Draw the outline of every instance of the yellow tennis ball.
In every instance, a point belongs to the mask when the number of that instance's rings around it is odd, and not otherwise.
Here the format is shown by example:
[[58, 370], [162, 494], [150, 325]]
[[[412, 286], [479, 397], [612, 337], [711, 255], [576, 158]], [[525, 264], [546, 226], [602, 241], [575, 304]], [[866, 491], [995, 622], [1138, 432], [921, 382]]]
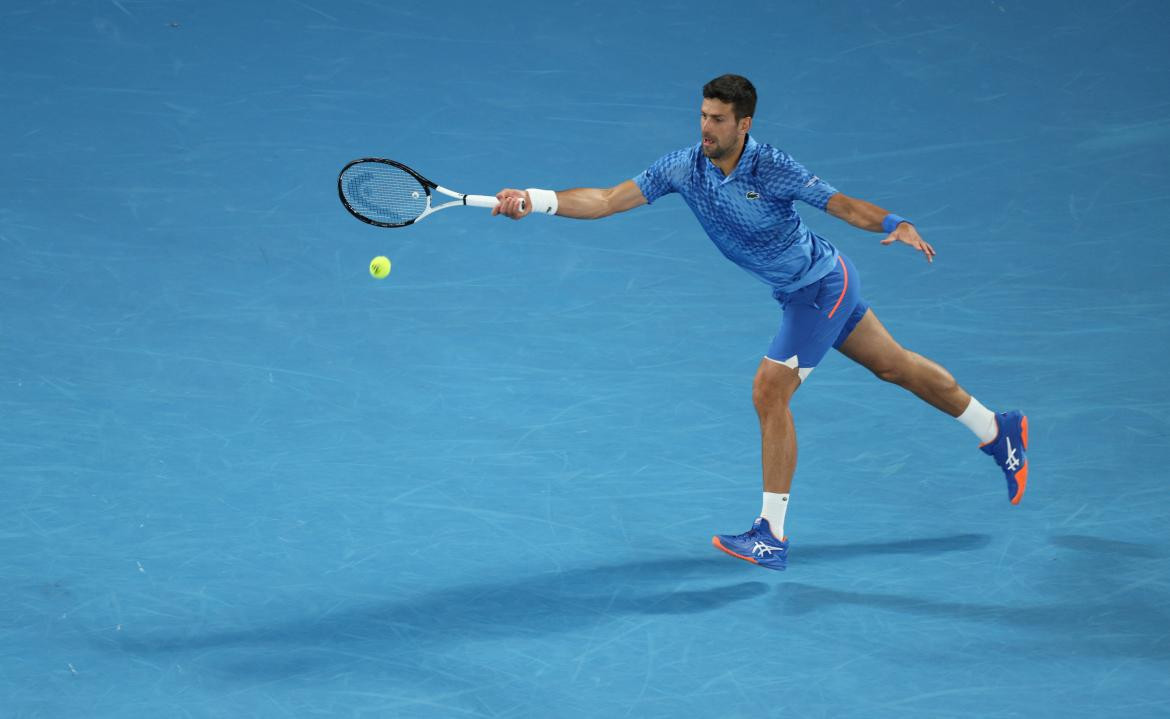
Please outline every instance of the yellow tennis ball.
[[374, 277], [380, 279], [387, 277], [391, 270], [391, 262], [386, 256], [379, 256], [374, 258], [370, 261], [369, 270], [370, 274]]

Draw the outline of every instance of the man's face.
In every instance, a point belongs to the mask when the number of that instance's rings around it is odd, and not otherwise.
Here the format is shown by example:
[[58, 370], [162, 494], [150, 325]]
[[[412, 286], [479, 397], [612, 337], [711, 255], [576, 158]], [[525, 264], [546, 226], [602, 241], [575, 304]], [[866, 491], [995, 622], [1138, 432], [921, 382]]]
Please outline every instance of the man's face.
[[737, 150], [751, 123], [751, 117], [745, 117], [737, 122], [735, 118], [733, 105], [713, 98], [704, 98], [701, 107], [701, 126], [702, 150], [705, 156], [713, 160], [717, 160]]

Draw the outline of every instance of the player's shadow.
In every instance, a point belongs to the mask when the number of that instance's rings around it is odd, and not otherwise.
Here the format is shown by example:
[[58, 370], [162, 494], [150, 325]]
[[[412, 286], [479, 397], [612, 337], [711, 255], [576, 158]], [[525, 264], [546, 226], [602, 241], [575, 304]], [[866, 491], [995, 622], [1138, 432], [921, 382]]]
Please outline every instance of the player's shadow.
[[1150, 558], [1166, 556], [1156, 545], [1151, 545], [1083, 535], [1057, 535], [1049, 538], [1052, 544], [1064, 548], [1080, 552], [1118, 557]]
[[1167, 604], [1170, 599], [1164, 592], [1131, 593], [1121, 598], [1106, 599], [1094, 598], [1095, 592], [1085, 592], [1088, 601], [1061, 601], [1024, 604], [1008, 603], [1000, 604], [932, 599], [910, 595], [848, 591], [787, 582], [773, 598], [776, 612], [790, 617], [854, 607], [869, 617], [877, 612], [930, 617], [944, 620], [949, 624], [957, 622], [976, 622], [1011, 630], [1008, 641], [1019, 651], [1056, 652], [1072, 656], [1079, 655], [1115, 657], [1119, 656], [1170, 661], [1170, 648], [1164, 639], [1170, 620]]
[[[619, 621], [632, 615], [676, 615], [712, 612], [765, 595], [784, 575], [754, 567], [713, 552], [704, 558], [665, 558], [566, 570], [554, 570], [527, 576], [504, 576], [497, 580], [448, 586], [435, 590], [404, 594], [399, 586], [393, 589], [396, 599], [357, 605], [321, 616], [305, 612], [291, 620], [261, 622], [242, 629], [149, 636], [120, 636], [117, 643], [122, 650], [139, 653], [203, 650], [219, 647], [273, 645], [312, 647], [361, 641], [410, 646], [578, 631], [591, 625]], [[987, 543], [984, 535], [967, 535], [851, 545], [806, 546], [800, 549], [801, 561], [816, 562], [885, 554], [930, 553], [975, 549]]]
[[814, 586], [798, 582], [785, 582], [769, 600], [777, 612], [790, 616], [855, 609], [867, 615], [877, 612], [938, 618], [951, 622], [976, 622], [1009, 630], [1010, 641], [1023, 651], [1033, 646], [1038, 653], [1058, 649], [1070, 655], [1121, 656], [1170, 661], [1170, 646], [1164, 640], [1170, 624], [1170, 596], [1161, 587], [1162, 567], [1144, 560], [1165, 558], [1166, 554], [1150, 545], [1076, 535], [1051, 536], [1049, 544], [1083, 554], [1056, 565], [1042, 577], [1033, 578], [1038, 588], [1031, 601], [998, 603], [943, 599], [905, 594], [853, 591]]
[[794, 562], [811, 563], [830, 560], [834, 561], [882, 555], [919, 554], [935, 554], [954, 551], [976, 550], [987, 546], [991, 541], [989, 535], [979, 534], [959, 534], [961, 535], [890, 541], [875, 541], [871, 543], [857, 544], [817, 545], [805, 546], [794, 542], [789, 554]]
[[522, 577], [502, 576], [499, 580], [446, 586], [441, 589], [404, 594], [399, 586], [393, 589], [396, 599], [358, 605], [322, 616], [299, 616], [291, 620], [255, 624], [249, 629], [193, 632], [182, 636], [124, 637], [117, 644], [126, 651], [146, 653], [271, 644], [315, 646], [356, 641], [385, 640], [389, 645], [446, 643], [513, 636], [530, 636], [580, 630], [589, 625], [618, 620], [630, 615], [693, 614], [723, 609], [735, 603], [763, 596], [770, 587], [745, 565], [717, 556], [696, 559], [667, 558], [570, 570], [554, 570]]

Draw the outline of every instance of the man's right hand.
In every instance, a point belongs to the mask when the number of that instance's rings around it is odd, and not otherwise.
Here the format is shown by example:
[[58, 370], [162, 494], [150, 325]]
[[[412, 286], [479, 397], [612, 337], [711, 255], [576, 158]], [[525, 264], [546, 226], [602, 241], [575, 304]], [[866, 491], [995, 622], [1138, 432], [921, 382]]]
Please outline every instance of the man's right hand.
[[492, 215], [504, 215], [517, 221], [530, 214], [532, 206], [531, 200], [527, 192], [515, 189], [503, 189], [495, 197], [501, 202], [493, 210]]

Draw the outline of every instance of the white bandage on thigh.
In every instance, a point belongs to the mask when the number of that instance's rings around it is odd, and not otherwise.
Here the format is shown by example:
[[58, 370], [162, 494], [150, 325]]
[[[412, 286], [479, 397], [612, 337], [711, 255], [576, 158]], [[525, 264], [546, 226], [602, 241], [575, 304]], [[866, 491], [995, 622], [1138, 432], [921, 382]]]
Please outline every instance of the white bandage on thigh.
[[800, 381], [803, 382], [815, 367], [799, 367], [798, 355], [794, 355], [786, 360], [780, 361], [765, 355], [764, 359], [774, 363], [782, 365], [796, 370]]
[[554, 191], [534, 188], [530, 188], [526, 190], [531, 200], [533, 213], [555, 215], [558, 208], [558, 204], [557, 193]]

